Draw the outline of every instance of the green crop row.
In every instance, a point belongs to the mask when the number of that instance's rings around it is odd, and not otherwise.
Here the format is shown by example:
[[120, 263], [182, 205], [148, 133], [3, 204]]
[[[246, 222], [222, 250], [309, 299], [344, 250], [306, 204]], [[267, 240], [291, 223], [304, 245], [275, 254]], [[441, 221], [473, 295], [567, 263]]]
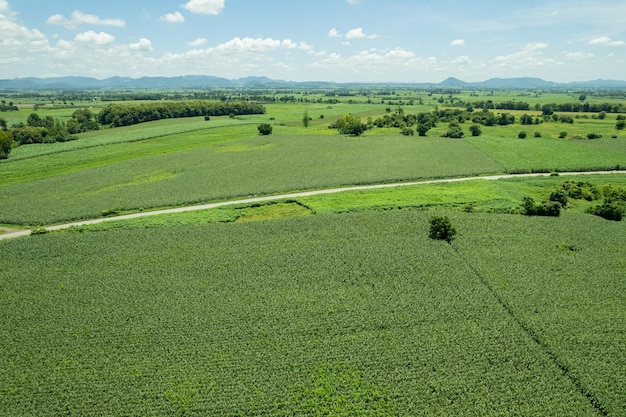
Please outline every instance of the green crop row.
[[[447, 212], [460, 234], [452, 245], [427, 239], [429, 213], [405, 210], [302, 217], [257, 222], [172, 225], [156, 228], [80, 233], [43, 234], [0, 244], [4, 256], [0, 260], [0, 341], [0, 415], [126, 415], [130, 416], [183, 415], [345, 415], [586, 416], [598, 413], [583, 389], [611, 415], [624, 415], [623, 343], [619, 336], [625, 332], [623, 262], [626, 247], [624, 225], [584, 215], [551, 219]], [[562, 242], [580, 249], [564, 252]]]

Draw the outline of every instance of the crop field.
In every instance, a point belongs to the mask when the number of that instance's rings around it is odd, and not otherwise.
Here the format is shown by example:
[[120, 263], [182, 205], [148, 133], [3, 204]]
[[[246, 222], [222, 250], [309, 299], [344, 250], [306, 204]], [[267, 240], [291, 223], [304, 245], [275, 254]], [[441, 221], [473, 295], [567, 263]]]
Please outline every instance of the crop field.
[[[616, 129], [616, 114], [571, 113], [574, 123], [546, 122], [521, 126], [518, 118], [525, 113], [541, 118], [534, 105], [577, 102], [578, 94], [501, 91], [452, 94], [400, 89], [353, 96], [294, 91], [291, 101], [268, 103], [265, 114], [170, 119], [77, 134], [71, 142], [19, 145], [0, 165], [0, 234], [31, 227], [34, 235], [0, 242], [0, 416], [453, 416], [626, 416], [626, 221], [608, 221], [585, 212], [601, 202], [572, 198], [559, 217], [523, 216], [522, 203], [526, 197], [543, 202], [567, 180], [626, 189], [625, 174], [570, 175], [565, 172], [626, 169], [626, 133]], [[398, 127], [373, 127], [372, 120], [400, 111], [415, 113], [454, 108], [454, 101], [526, 101], [534, 110], [509, 112], [519, 121], [507, 126], [482, 126], [481, 136], [469, 135], [470, 120], [459, 125], [466, 135], [460, 139], [444, 137], [449, 122], [439, 122], [424, 136], [404, 136]], [[224, 206], [214, 209], [112, 221], [51, 232], [46, 225], [196, 204], [348, 186], [531, 172], [552, 173], [548, 176], [409, 185]], [[434, 214], [448, 216], [458, 233], [450, 244], [428, 238], [428, 222]], [[328, 126], [349, 112], [371, 125], [360, 137], [342, 135]], [[23, 99], [18, 112], [0, 113], [12, 123], [26, 120], [34, 105], [47, 104], [44, 98]], [[38, 113], [68, 119], [74, 108], [45, 106]], [[623, 103], [623, 99], [589, 95], [588, 103]], [[256, 126], [269, 122], [272, 134], [261, 136]], [[586, 139], [593, 132], [602, 138]]]
[[[8, 160], [0, 162], [0, 191], [4, 199], [0, 211], [0, 223], [31, 225], [41, 225], [100, 216], [104, 212], [134, 211], [240, 197], [337, 186], [509, 172], [611, 169], [626, 166], [626, 140], [622, 137], [613, 138], [615, 120], [610, 116], [605, 120], [581, 119], [566, 127], [572, 136], [592, 130], [602, 134], [603, 138], [591, 140], [560, 139], [556, 136], [564, 124], [550, 123], [527, 127], [518, 125], [484, 128], [484, 135], [457, 140], [440, 137], [446, 127], [442, 123], [425, 137], [400, 135], [398, 129], [382, 128], [369, 131], [359, 138], [342, 136], [328, 126], [339, 115], [351, 112], [362, 117], [378, 117], [386, 112], [383, 104], [340, 104], [335, 105], [315, 104], [272, 104], [266, 114], [233, 118], [218, 116], [207, 122], [202, 118], [164, 120], [127, 127], [84, 133], [76, 140], [62, 143], [20, 146]], [[274, 126], [274, 133], [268, 136], [258, 136], [256, 124], [270, 121]], [[517, 132], [523, 128], [529, 129], [529, 139], [517, 140]], [[301, 118], [305, 112], [312, 118], [310, 125], [303, 128]], [[531, 137], [534, 130], [542, 131], [542, 137]]]
[[[625, 224], [577, 214], [556, 219], [503, 215], [448, 213], [461, 232], [452, 245], [427, 239], [427, 213], [404, 210], [301, 217], [264, 221], [175, 226], [94, 233], [54, 233], [0, 244], [4, 256], [0, 262], [1, 336], [0, 415], [327, 415], [426, 415], [534, 415], [559, 416], [625, 415], [622, 398], [626, 395], [623, 334], [626, 321], [623, 276], [626, 242]], [[562, 243], [578, 249], [563, 251]]]

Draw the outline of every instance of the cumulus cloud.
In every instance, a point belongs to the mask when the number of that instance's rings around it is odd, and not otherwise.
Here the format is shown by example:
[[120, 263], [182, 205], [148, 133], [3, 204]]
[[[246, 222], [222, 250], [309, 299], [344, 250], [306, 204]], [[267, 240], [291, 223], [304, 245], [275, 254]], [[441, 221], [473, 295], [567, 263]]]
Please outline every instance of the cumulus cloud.
[[459, 56], [451, 61], [452, 65], [453, 64], [467, 65], [472, 63], [472, 60], [467, 56]]
[[112, 43], [115, 39], [113, 35], [103, 32], [96, 33], [95, 31], [89, 31], [80, 33], [75, 36], [75, 41], [83, 43], [86, 43], [98, 45], [104, 45]]
[[556, 60], [544, 57], [541, 51], [549, 46], [547, 43], [537, 42], [539, 43], [530, 43], [525, 45], [522, 49], [523, 50], [507, 55], [498, 56], [494, 59], [503, 66], [508, 66], [517, 68], [520, 67], [540, 67], [548, 64], [552, 64], [556, 63]]
[[178, 11], [177, 11], [173, 13], [168, 13], [160, 17], [160, 20], [165, 22], [172, 23], [183, 23], [185, 20], [184, 16]]
[[600, 36], [589, 41], [590, 46], [591, 45], [602, 45], [611, 47], [618, 46], [622, 46], [626, 45], [625, 41], [617, 41], [613, 40], [609, 37], [605, 36]]
[[328, 33], [328, 37], [334, 38], [338, 38], [342, 36], [338, 31], [336, 28], [331, 28]]
[[221, 13], [225, 6], [225, 0], [191, 0], [182, 7], [187, 10], [194, 13], [200, 14], [204, 14], [217, 15]]
[[464, 46], [465, 44], [465, 40], [461, 39], [456, 39], [451, 42], [451, 46]]
[[49, 50], [50, 46], [47, 38], [43, 33], [36, 29], [30, 29], [24, 26], [18, 21], [17, 14], [11, 11], [8, 2], [4, 0], [0, 0], [0, 26], [1, 30], [0, 43], [0, 49], [5, 60], [12, 55], [16, 57], [21, 55], [26, 52], [41, 52]]
[[153, 48], [150, 40], [145, 38], [141, 38], [137, 43], [134, 43], [129, 45], [129, 49], [133, 51], [150, 52], [154, 50]]
[[371, 35], [365, 34], [362, 28], [356, 28], [351, 30], [346, 33], [345, 38], [349, 40], [358, 39], [375, 39], [379, 36], [374, 34]]
[[208, 40], [205, 38], [199, 38], [187, 43], [188, 46], [195, 47], [199, 47], [207, 43]]
[[104, 19], [92, 14], [84, 14], [77, 10], [72, 13], [71, 19], [67, 19], [64, 15], [58, 14], [51, 16], [47, 19], [46, 23], [53, 25], [58, 25], [70, 29], [72, 29], [84, 24], [120, 27], [125, 27], [126, 23], [123, 19]]

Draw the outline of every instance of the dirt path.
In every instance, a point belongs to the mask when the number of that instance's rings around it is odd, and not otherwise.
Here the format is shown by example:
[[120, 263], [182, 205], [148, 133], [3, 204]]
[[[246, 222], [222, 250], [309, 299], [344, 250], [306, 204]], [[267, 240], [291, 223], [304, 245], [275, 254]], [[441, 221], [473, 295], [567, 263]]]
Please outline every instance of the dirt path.
[[[45, 227], [49, 231], [56, 231], [81, 226], [92, 225], [110, 221], [116, 221], [158, 215], [210, 209], [227, 206], [305, 197], [351, 191], [368, 190], [411, 186], [444, 183], [460, 182], [476, 180], [494, 180], [514, 178], [551, 176], [551, 173], [531, 173], [529, 174], [510, 174], [429, 180], [421, 181], [344, 187], [266, 196], [234, 200], [198, 205], [144, 212], [63, 224]], [[619, 171], [566, 172], [560, 172], [559, 176], [618, 174], [626, 174], [626, 170]], [[30, 235], [32, 230], [18, 230], [0, 234], [0, 241]]]

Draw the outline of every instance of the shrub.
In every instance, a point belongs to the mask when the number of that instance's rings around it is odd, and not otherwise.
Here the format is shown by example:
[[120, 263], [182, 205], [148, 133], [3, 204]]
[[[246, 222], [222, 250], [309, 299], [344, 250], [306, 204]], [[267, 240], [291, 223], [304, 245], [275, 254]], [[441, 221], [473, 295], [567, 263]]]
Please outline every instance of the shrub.
[[433, 216], [430, 220], [430, 225], [429, 236], [431, 239], [444, 240], [450, 244], [456, 233], [456, 229], [452, 225], [448, 217], [446, 216]]
[[523, 214], [530, 216], [549, 216], [556, 217], [560, 216], [561, 204], [558, 202], [552, 201], [548, 201], [542, 202], [538, 204], [530, 197], [524, 197], [522, 205]]
[[556, 190], [552, 192], [549, 198], [550, 201], [554, 202], [558, 202], [562, 207], [566, 207], [568, 203], [568, 200], [567, 195], [565, 191], [561, 189], [562, 190]]
[[538, 138], [541, 137], [542, 137], [542, 136], [541, 132], [538, 131], [534, 133], [534, 137]]
[[205, 121], [210, 121], [210, 115], [205, 115], [204, 118]]
[[415, 132], [412, 128], [408, 127], [404, 127], [403, 129], [402, 127], [401, 133], [406, 136], [413, 136]]
[[559, 135], [559, 139], [560, 138], [562, 139], [567, 137], [567, 132], [565, 131], [561, 131]]
[[593, 139], [602, 138], [602, 135], [594, 132], [587, 134], [587, 139]]
[[269, 135], [271, 134], [273, 129], [271, 125], [266, 123], [264, 123], [257, 126], [259, 133], [259, 134], [264, 135]]
[[590, 214], [596, 215], [608, 220], [621, 221], [626, 213], [626, 209], [624, 206], [624, 204], [616, 201], [611, 201], [605, 198], [603, 204], [588, 208], [586, 212]]
[[525, 139], [527, 137], [527, 133], [524, 131], [520, 131], [518, 134], [518, 138], [523, 139]]
[[480, 125], [476, 124], [474, 124], [470, 126], [470, 131], [472, 136], [477, 137], [475, 136], [480, 136], [482, 132]]

